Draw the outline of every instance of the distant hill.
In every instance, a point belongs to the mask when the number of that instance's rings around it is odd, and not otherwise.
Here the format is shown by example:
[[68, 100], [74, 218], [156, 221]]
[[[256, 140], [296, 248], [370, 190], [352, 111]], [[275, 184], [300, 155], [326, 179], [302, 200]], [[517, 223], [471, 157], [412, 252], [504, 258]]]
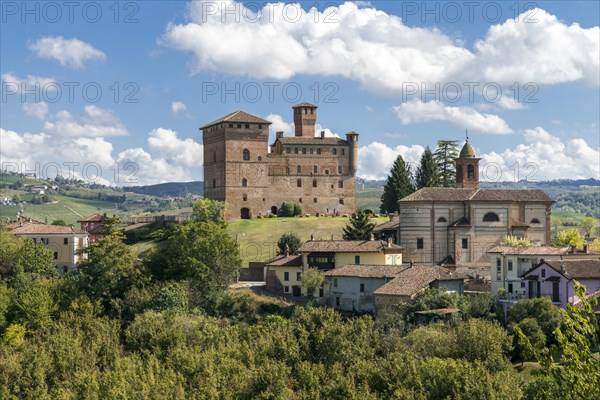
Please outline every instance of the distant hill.
[[186, 193], [194, 195], [203, 195], [204, 182], [200, 181], [192, 181], [190, 182], [171, 182], [159, 184], [143, 186], [130, 186], [124, 187], [125, 190], [136, 193], [163, 197], [171, 196], [173, 197], [185, 195]]

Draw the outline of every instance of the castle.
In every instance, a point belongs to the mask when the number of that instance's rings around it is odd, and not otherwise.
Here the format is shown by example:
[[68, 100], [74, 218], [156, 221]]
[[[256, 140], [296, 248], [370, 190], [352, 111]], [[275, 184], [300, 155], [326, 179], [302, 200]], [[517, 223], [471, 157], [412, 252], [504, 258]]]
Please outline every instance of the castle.
[[347, 133], [345, 140], [335, 137], [326, 137], [323, 131], [315, 137], [315, 128], [318, 106], [308, 103], [302, 103], [293, 107], [295, 136], [284, 136], [284, 132], [277, 132], [274, 143], [269, 146], [269, 130], [270, 122], [242, 111], [236, 111], [201, 127], [204, 153], [204, 198], [225, 202], [225, 219], [248, 219], [271, 214], [280, 215], [283, 203], [297, 203], [301, 205], [305, 213], [312, 215], [350, 214], [356, 210], [356, 191], [355, 178], [358, 166], [358, 134], [352, 131]]

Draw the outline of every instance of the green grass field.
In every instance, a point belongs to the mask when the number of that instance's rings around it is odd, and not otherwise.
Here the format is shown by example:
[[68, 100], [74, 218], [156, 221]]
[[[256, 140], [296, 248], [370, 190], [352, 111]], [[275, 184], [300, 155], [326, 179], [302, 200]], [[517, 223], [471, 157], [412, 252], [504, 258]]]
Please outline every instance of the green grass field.
[[357, 207], [365, 209], [369, 209], [376, 213], [378, 213], [380, 209], [381, 200], [380, 200], [383, 193], [383, 188], [372, 188], [370, 189], [358, 190], [356, 195], [357, 199]]
[[[285, 233], [292, 232], [297, 234], [304, 241], [308, 241], [313, 233], [316, 239], [331, 239], [332, 234], [335, 239], [342, 239], [343, 228], [349, 221], [349, 217], [309, 217], [299, 218], [272, 218], [232, 221], [228, 225], [228, 230], [233, 238], [237, 238], [242, 258], [246, 261], [263, 261], [267, 260], [276, 254], [276, 245], [279, 238]], [[372, 218], [373, 222], [377, 224], [388, 221], [388, 217]]]

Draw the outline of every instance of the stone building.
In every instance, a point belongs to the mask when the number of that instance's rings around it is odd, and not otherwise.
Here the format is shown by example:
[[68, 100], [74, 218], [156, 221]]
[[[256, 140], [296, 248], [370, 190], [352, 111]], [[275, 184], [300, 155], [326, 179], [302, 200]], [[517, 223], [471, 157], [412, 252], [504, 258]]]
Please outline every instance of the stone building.
[[305, 213], [331, 215], [355, 212], [356, 206], [355, 179], [358, 166], [358, 133], [350, 131], [346, 135], [346, 139], [325, 136], [323, 131], [315, 137], [315, 126], [317, 114], [317, 105], [303, 103], [293, 107], [295, 136], [284, 136], [284, 132], [277, 132], [275, 140], [269, 147], [269, 128], [270, 122], [242, 111], [233, 112], [202, 127], [204, 155], [204, 196], [209, 199], [225, 201], [225, 219], [247, 219], [271, 213], [278, 214], [284, 202], [300, 203]]
[[399, 215], [398, 242], [404, 249], [405, 260], [429, 264], [445, 262], [451, 264], [455, 262], [457, 266], [490, 268], [486, 250], [499, 244], [503, 236], [510, 235], [529, 238], [534, 245], [550, 244], [551, 216], [552, 199], [543, 191], [538, 189], [513, 189], [479, 188], [479, 161], [472, 147], [467, 140], [456, 162], [457, 188], [423, 188], [399, 200]]

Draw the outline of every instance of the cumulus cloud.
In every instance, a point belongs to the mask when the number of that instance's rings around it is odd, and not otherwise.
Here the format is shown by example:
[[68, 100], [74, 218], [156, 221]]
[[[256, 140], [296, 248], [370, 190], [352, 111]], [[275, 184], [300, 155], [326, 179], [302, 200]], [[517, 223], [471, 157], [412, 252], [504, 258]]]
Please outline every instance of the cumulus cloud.
[[48, 113], [48, 105], [44, 102], [40, 102], [38, 103], [24, 103], [22, 107], [26, 115], [30, 116], [43, 121]]
[[[289, 122], [284, 119], [285, 118], [278, 114], [270, 114], [265, 117], [265, 119], [271, 122], [270, 129], [270, 134], [273, 135], [278, 131], [282, 131], [287, 136], [293, 136], [295, 133], [295, 127], [293, 122]], [[335, 137], [340, 138], [340, 135], [336, 133], [331, 131], [331, 129], [324, 127], [321, 124], [317, 123], [315, 125], [315, 137], [320, 137], [322, 131], [326, 132], [325, 133], [325, 137]]]
[[402, 156], [405, 162], [409, 164], [414, 172], [415, 168], [419, 165], [420, 158], [425, 149], [423, 146], [418, 145], [406, 146], [400, 145], [395, 147], [391, 147], [385, 144], [378, 142], [372, 142], [366, 146], [360, 147], [358, 155], [359, 167], [358, 176], [367, 179], [385, 179], [398, 155]]
[[56, 81], [52, 78], [33, 75], [28, 75], [25, 77], [20, 77], [11, 72], [0, 74], [0, 76], [4, 82], [2, 91], [6, 93], [7, 99], [13, 93], [21, 93], [24, 91], [32, 91], [39, 87], [39, 91], [44, 90], [51, 92], [56, 91], [57, 85]]
[[52, 35], [38, 39], [37, 41], [28, 44], [29, 49], [40, 58], [47, 59], [52, 59], [57, 61], [62, 65], [67, 67], [79, 69], [83, 68], [86, 62], [96, 60], [106, 60], [106, 55], [101, 51], [96, 49], [90, 44], [76, 38], [66, 39], [61, 36], [53, 37]]
[[47, 132], [56, 136], [87, 137], [98, 137], [125, 136], [129, 134], [127, 129], [116, 115], [110, 110], [103, 109], [94, 105], [88, 105], [84, 107], [84, 114], [79, 116], [74, 116], [67, 111], [63, 110], [58, 112], [54, 117], [52, 121], [45, 121], [44, 128]]
[[445, 106], [441, 102], [435, 101], [424, 102], [414, 99], [393, 108], [401, 122], [405, 125], [415, 123], [434, 121], [445, 121], [466, 129], [476, 132], [494, 134], [508, 134], [514, 132], [503, 119], [496, 115], [485, 113], [481, 113], [471, 107], [463, 107]]
[[[230, 1], [219, 2], [195, 1], [189, 4], [189, 20], [182, 24], [170, 23], [160, 41], [163, 45], [191, 54], [193, 72], [208, 71], [261, 78], [289, 79], [298, 74], [340, 76], [357, 81], [367, 90], [376, 93], [396, 94], [408, 82], [424, 83], [471, 82], [498, 82], [504, 85], [531, 81], [540, 84], [552, 84], [582, 80], [598, 86], [600, 30], [596, 27], [585, 29], [575, 23], [568, 26], [541, 8], [535, 10], [536, 23], [523, 23], [524, 18], [532, 16], [530, 10], [517, 18], [490, 27], [485, 37], [477, 41], [473, 49], [466, 48], [463, 43], [435, 28], [408, 27], [400, 17], [388, 14], [367, 4], [363, 7], [350, 1], [320, 12], [313, 8], [306, 12], [297, 4], [271, 3], [258, 10], [246, 9], [243, 4]], [[227, 46], [217, 39], [227, 37]]]
[[171, 109], [173, 114], [177, 115], [178, 113], [187, 111], [187, 106], [182, 102], [178, 101], [174, 101], [171, 105]]

